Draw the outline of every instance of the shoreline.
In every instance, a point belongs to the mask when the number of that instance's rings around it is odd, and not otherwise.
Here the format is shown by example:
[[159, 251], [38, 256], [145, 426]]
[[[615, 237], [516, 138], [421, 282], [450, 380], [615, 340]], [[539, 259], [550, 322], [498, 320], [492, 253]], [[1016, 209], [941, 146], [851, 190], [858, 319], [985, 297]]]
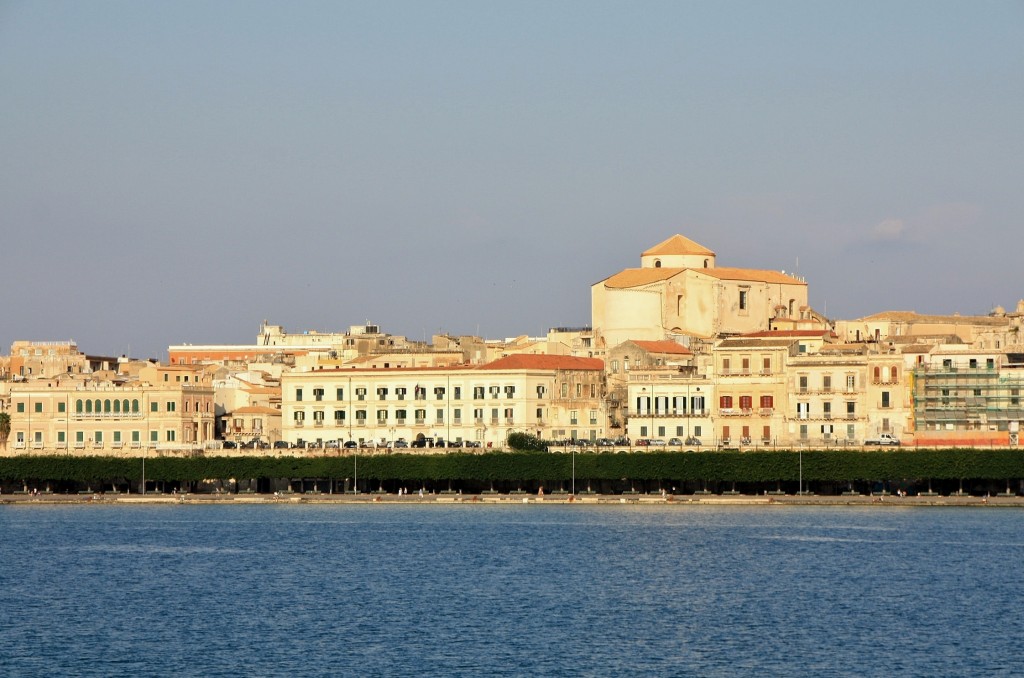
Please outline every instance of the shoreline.
[[452, 504], [489, 505], [558, 504], [617, 506], [633, 505], [656, 506], [868, 506], [891, 507], [985, 507], [1024, 508], [1024, 496], [1003, 494], [990, 496], [952, 495], [921, 495], [901, 497], [897, 495], [788, 495], [784, 494], [752, 495], [727, 494], [659, 495], [634, 494], [618, 495], [582, 494], [578, 495], [556, 494], [543, 495], [482, 493], [473, 495], [452, 493], [399, 495], [380, 493], [347, 494], [306, 493], [256, 494], [161, 494], [93, 493], [77, 495], [15, 493], [0, 495], [0, 505], [279, 505], [377, 504], [395, 506]]

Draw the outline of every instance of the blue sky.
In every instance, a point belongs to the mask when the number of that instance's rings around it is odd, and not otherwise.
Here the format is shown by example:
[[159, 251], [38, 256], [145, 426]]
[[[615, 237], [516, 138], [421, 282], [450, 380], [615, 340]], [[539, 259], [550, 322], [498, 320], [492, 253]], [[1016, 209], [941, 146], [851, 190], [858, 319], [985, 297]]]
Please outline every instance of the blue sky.
[[336, 331], [371, 320], [386, 331], [421, 339], [439, 331], [502, 337], [590, 323], [590, 284], [639, 262], [639, 253], [678, 231], [716, 251], [719, 265], [787, 270], [808, 278], [812, 306], [834, 318], [853, 318], [884, 310], [981, 314], [1024, 297], [1020, 239], [1024, 200], [1024, 2], [168, 2], [0, 2], [0, 290], [3, 300], [0, 341], [74, 339], [86, 352], [164, 358], [169, 344], [252, 342], [263, 318], [292, 330]]

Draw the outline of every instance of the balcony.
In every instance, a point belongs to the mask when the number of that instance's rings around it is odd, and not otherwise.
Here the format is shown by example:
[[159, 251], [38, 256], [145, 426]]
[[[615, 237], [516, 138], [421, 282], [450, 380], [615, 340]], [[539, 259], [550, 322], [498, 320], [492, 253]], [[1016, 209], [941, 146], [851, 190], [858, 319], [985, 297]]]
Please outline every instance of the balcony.
[[770, 408], [762, 407], [759, 411], [759, 415], [763, 417], [771, 417], [774, 412], [774, 408]]

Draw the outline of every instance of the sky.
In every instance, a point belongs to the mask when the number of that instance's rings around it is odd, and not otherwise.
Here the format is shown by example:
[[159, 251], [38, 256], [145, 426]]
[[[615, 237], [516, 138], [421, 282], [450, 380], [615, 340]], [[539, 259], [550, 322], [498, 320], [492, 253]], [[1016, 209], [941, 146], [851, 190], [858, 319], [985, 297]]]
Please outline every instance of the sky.
[[15, 340], [73, 340], [88, 354], [165, 358], [169, 344], [253, 343], [263, 319], [292, 331], [341, 331], [370, 321], [389, 333], [425, 340], [440, 332], [497, 338], [544, 335], [549, 327], [590, 325], [590, 285], [639, 262], [641, 252], [678, 232], [715, 251], [718, 265], [783, 270], [807, 278], [811, 306], [835, 320], [889, 310], [981, 315], [1024, 298], [1021, 219], [1024, 214], [1024, 1], [698, 2], [466, 1], [195, 2], [0, 0], [0, 353]]

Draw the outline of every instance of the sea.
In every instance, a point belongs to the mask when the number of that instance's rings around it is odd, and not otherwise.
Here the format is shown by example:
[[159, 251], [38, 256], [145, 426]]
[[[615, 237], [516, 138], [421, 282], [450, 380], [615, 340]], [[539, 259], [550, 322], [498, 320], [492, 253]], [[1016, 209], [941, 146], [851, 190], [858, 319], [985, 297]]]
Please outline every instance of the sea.
[[995, 508], [585, 506], [581, 505], [142, 505], [0, 506], [0, 676], [932, 676], [1019, 675], [1024, 669], [1024, 510]]

